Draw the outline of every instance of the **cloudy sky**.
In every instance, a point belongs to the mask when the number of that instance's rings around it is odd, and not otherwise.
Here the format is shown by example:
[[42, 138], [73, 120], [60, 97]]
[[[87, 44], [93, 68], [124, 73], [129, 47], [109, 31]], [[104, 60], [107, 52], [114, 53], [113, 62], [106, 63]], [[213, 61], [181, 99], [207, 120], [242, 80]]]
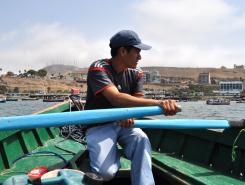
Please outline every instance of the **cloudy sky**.
[[142, 51], [142, 59], [139, 66], [201, 67], [216, 67], [225, 66], [231, 68], [235, 64], [240, 65], [245, 64], [245, 0], [20, 0], [0, 0], [0, 66], [3, 70], [2, 73], [8, 71], [18, 72], [19, 70], [38, 69], [53, 64], [64, 64], [75, 65], [79, 67], [88, 67], [90, 63], [97, 59], [110, 57], [109, 42], [110, 37], [119, 30], [126, 29], [131, 29], [136, 31], [144, 42], [152, 46], [152, 50], [148, 51]]

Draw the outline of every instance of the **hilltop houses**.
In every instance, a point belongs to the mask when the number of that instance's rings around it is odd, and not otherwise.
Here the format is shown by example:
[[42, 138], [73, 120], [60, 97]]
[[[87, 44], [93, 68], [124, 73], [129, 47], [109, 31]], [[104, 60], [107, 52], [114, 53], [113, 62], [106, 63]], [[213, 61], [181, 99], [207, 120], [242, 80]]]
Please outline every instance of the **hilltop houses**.
[[210, 73], [200, 73], [198, 79], [198, 83], [201, 84], [211, 84], [211, 82]]
[[161, 76], [159, 72], [160, 71], [154, 70], [152, 71], [144, 71], [144, 82], [147, 83], [153, 83], [160, 84], [161, 82]]
[[234, 64], [234, 69], [239, 69], [244, 70], [245, 69], [244, 65], [238, 65]]
[[77, 82], [84, 83], [88, 82], [87, 81], [87, 70], [79, 70], [81, 71], [71, 72], [67, 73], [66, 76], [71, 79]]

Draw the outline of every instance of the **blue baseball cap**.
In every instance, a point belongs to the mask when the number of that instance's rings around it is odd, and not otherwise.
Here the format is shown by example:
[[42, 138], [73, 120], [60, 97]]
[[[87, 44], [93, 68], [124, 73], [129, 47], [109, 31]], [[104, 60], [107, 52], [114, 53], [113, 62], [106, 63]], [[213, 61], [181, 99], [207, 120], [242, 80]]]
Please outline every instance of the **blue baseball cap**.
[[147, 50], [151, 49], [151, 46], [147, 45], [142, 43], [141, 40], [138, 35], [134, 31], [130, 30], [122, 30], [114, 35], [110, 40], [110, 45], [109, 43], [110, 48], [115, 48], [125, 46], [132, 46], [142, 50]]

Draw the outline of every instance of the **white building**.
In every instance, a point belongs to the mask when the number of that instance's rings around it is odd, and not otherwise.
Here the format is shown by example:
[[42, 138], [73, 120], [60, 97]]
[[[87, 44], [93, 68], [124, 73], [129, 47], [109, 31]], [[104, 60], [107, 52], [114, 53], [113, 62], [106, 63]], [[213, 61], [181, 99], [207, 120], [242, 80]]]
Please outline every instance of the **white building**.
[[144, 71], [144, 79], [145, 83], [155, 83], [160, 84], [161, 82], [161, 76], [159, 72], [160, 71], [155, 70], [153, 71]]
[[234, 69], [244, 69], [244, 65], [238, 65], [234, 64]]
[[243, 90], [243, 82], [241, 81], [220, 81], [219, 84], [220, 94], [225, 95], [240, 95], [240, 94]]
[[198, 83], [201, 84], [210, 84], [211, 82], [210, 77], [210, 73], [200, 73], [198, 79]]

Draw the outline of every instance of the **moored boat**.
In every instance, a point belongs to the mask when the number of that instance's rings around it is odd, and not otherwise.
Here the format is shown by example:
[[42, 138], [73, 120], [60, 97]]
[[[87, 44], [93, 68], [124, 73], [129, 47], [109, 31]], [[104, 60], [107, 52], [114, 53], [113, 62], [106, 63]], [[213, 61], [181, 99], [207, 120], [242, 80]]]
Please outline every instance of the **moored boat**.
[[243, 97], [238, 99], [237, 98], [236, 103], [245, 103], [245, 97]]
[[239, 100], [237, 101], [235, 102], [237, 103], [245, 103], [245, 100]]
[[5, 103], [6, 101], [6, 96], [2, 95], [0, 95], [0, 103]]
[[38, 98], [24, 97], [20, 99], [23, 101], [33, 101], [38, 100]]
[[6, 100], [7, 101], [18, 101], [18, 98], [16, 97], [8, 97], [7, 95]]
[[[152, 153], [153, 171], [155, 179], [157, 185], [168, 184], [207, 184], [228, 185], [232, 184], [241, 185], [245, 183], [244, 179], [245, 163], [245, 146], [243, 141], [245, 134], [238, 129], [210, 130], [191, 130], [155, 129], [149, 128], [144, 130], [150, 139], [153, 151]], [[85, 145], [74, 140], [60, 137], [60, 128], [52, 127], [47, 128], [41, 128], [26, 130], [4, 131], [0, 131], [0, 144], [1, 148], [0, 153], [0, 183], [6, 182], [4, 185], [11, 185], [22, 180], [22, 185], [30, 184], [29, 178], [26, 174], [33, 169], [42, 166], [46, 166], [50, 172], [43, 175], [42, 184], [55, 185], [53, 184], [69, 185], [76, 182], [78, 184], [102, 184], [100, 177], [90, 173], [88, 152]], [[122, 155], [120, 160], [121, 164], [121, 168], [115, 178], [111, 181], [103, 184], [123, 184], [125, 185], [130, 184], [130, 171], [131, 163]], [[70, 111], [69, 103], [65, 102], [39, 113], [40, 114]], [[56, 169], [60, 169], [59, 174]]]
[[224, 99], [210, 99], [206, 101], [206, 104], [209, 105], [230, 105], [230, 100]]
[[44, 95], [43, 100], [43, 102], [61, 102], [65, 101], [65, 97], [64, 96], [52, 95]]

